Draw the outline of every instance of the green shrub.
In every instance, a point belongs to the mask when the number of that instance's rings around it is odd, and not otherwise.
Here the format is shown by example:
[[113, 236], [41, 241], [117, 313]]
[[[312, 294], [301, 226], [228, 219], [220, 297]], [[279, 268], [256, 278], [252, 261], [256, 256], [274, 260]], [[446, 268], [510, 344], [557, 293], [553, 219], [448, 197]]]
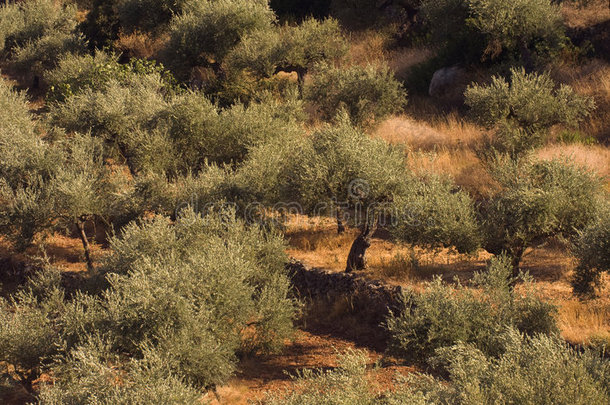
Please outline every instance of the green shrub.
[[473, 202], [467, 193], [455, 189], [455, 185], [451, 181], [435, 176], [430, 176], [411, 183], [408, 191], [394, 198], [392, 211], [395, 215], [391, 228], [393, 236], [397, 239], [405, 242], [434, 247], [454, 247], [461, 252], [474, 252], [480, 247], [480, 231]]
[[606, 209], [597, 220], [592, 223], [579, 234], [574, 247], [574, 253], [578, 260], [578, 265], [576, 268], [572, 283], [575, 293], [582, 295], [593, 295], [595, 288], [600, 286], [602, 273], [610, 271], [610, 228], [610, 215]]
[[604, 194], [600, 180], [587, 170], [574, 164], [557, 161], [514, 161], [504, 158], [498, 158], [491, 163], [493, 176], [500, 184], [500, 190], [480, 207], [484, 248], [495, 255], [506, 251], [512, 258], [516, 276], [520, 261], [526, 248], [539, 244], [551, 237], [573, 238], [578, 230], [582, 230], [594, 220], [604, 199]]
[[259, 30], [270, 30], [276, 17], [265, 0], [249, 0], [245, 1], [231, 0], [197, 0], [187, 4], [183, 13], [173, 18], [170, 23], [169, 34], [169, 40], [165, 49], [165, 57], [167, 64], [178, 77], [183, 80], [189, 79], [192, 68], [197, 66], [212, 67], [218, 70], [220, 64], [233, 47], [237, 45], [246, 34]]
[[139, 225], [131, 224], [124, 229], [122, 236], [111, 240], [112, 252], [104, 268], [111, 286], [104, 297], [104, 305], [107, 309], [105, 324], [116, 347], [132, 353], [142, 353], [140, 342], [151, 342], [160, 352], [174, 371], [200, 386], [207, 386], [223, 382], [233, 371], [237, 352], [273, 351], [282, 346], [284, 338], [291, 333], [295, 306], [288, 296], [289, 283], [284, 269], [285, 258], [283, 241], [279, 236], [265, 233], [256, 227], [247, 227], [229, 211], [222, 210], [203, 217], [187, 210], [172, 226], [165, 218], [157, 218]]
[[39, 400], [41, 404], [55, 405], [66, 404], [90, 404], [97, 403], [130, 404], [136, 403], [145, 404], [160, 402], [167, 404], [195, 404], [201, 401], [202, 393], [186, 382], [182, 377], [172, 373], [167, 367], [165, 360], [153, 349], [147, 349], [141, 359], [125, 359], [112, 351], [108, 344], [100, 338], [92, 337], [87, 342], [78, 346], [68, 353], [58, 358], [53, 365], [53, 384], [42, 384]]
[[[148, 139], [137, 138], [137, 135], [146, 136], [146, 132], [137, 131], [141, 129], [150, 129], [150, 124], [155, 116], [165, 109], [168, 104], [165, 94], [165, 83], [159, 74], [148, 75], [130, 75], [128, 85], [115, 78], [109, 80], [104, 88], [97, 90], [87, 88], [70, 97], [63, 103], [55, 103], [50, 105], [49, 120], [51, 125], [60, 127], [70, 132], [91, 133], [94, 137], [98, 137], [105, 142], [107, 156], [112, 157], [120, 162], [127, 162], [132, 172], [147, 171], [146, 167], [138, 167], [132, 158]], [[157, 165], [169, 165], [172, 160], [156, 162]], [[150, 140], [158, 140], [152, 136]]]
[[269, 405], [369, 405], [381, 403], [379, 397], [375, 394], [372, 386], [367, 377], [367, 363], [368, 359], [366, 353], [362, 351], [348, 351], [338, 356], [338, 367], [331, 370], [315, 370], [307, 369], [300, 371], [293, 377], [296, 383], [295, 388], [267, 394], [262, 403]]
[[450, 383], [448, 384], [428, 376], [410, 377], [394, 397], [395, 404], [403, 403], [429, 405], [441, 403], [454, 404], [507, 404], [511, 403], [532, 404], [602, 404], [610, 401], [610, 394], [608, 390], [610, 374], [610, 363], [593, 352], [581, 353], [570, 347], [558, 337], [541, 335], [531, 337], [523, 336], [512, 328], [499, 336], [503, 351], [499, 358], [489, 357], [471, 344], [460, 343], [455, 346], [438, 350], [434, 362], [448, 365]]
[[500, 151], [509, 153], [512, 157], [518, 157], [540, 145], [545, 141], [551, 126], [558, 124], [575, 126], [590, 114], [594, 107], [593, 99], [575, 94], [571, 87], [562, 85], [558, 89], [548, 74], [528, 74], [523, 70], [512, 69], [510, 85], [504, 78], [494, 77], [490, 86], [470, 85], [465, 92], [466, 102], [474, 119], [481, 124], [489, 128], [497, 128], [496, 137], [496, 146]]
[[170, 94], [178, 91], [175, 81], [169, 72], [165, 70], [163, 66], [152, 61], [137, 59], [131, 59], [128, 63], [120, 64], [116, 55], [97, 50], [94, 55], [67, 55], [58, 62], [57, 67], [44, 73], [44, 78], [50, 87], [46, 99], [51, 102], [63, 102], [70, 97], [87, 89], [103, 91], [113, 79], [118, 81], [125, 86], [128, 86], [140, 76], [155, 75], [160, 75], [165, 86], [164, 90]]
[[406, 92], [387, 67], [378, 68], [370, 65], [365, 68], [358, 66], [347, 68], [334, 68], [322, 65], [312, 76], [311, 82], [307, 83], [305, 89], [305, 98], [316, 105], [326, 119], [333, 118], [341, 108], [345, 108], [353, 122], [359, 125], [364, 125], [381, 120], [389, 114], [400, 112], [406, 103]]
[[82, 37], [71, 33], [61, 33], [42, 37], [34, 42], [28, 42], [22, 47], [15, 47], [12, 62], [15, 69], [22, 71], [29, 71], [38, 76], [42, 75], [44, 71], [54, 68], [57, 64], [59, 60], [67, 55], [82, 55], [85, 51], [85, 43]]
[[337, 20], [329, 19], [319, 21], [309, 17], [297, 26], [285, 26], [280, 29], [272, 30], [259, 30], [245, 36], [242, 40], [230, 53], [227, 57], [227, 64], [234, 69], [247, 69], [260, 77], [269, 77], [280, 71], [296, 72], [301, 86], [304, 81], [305, 74], [313, 68], [317, 63], [331, 63], [342, 58], [347, 53], [347, 44]]
[[511, 288], [512, 281], [510, 260], [505, 256], [500, 256], [491, 260], [486, 272], [477, 274], [473, 284], [481, 289], [480, 294], [460, 285], [454, 288], [442, 283], [440, 279], [431, 282], [422, 294], [412, 293], [404, 296], [404, 307], [398, 315], [391, 314], [386, 321], [386, 327], [390, 334], [390, 351], [412, 360], [422, 362], [427, 360], [437, 349], [454, 345], [459, 342], [470, 343], [488, 355], [497, 355], [503, 349], [498, 339], [503, 329], [507, 326], [518, 327], [531, 335], [538, 333], [550, 334], [557, 331], [554, 315], [556, 308], [535, 298], [531, 285], [527, 285], [526, 295], [522, 296]]
[[[76, 8], [71, 5], [67, 5], [63, 2], [58, 2], [51, 0], [34, 0], [15, 4], [3, 6], [4, 13], [7, 13], [7, 28], [4, 35], [5, 39], [4, 46], [5, 51], [11, 51], [15, 48], [24, 46], [30, 42], [34, 42], [44, 37], [72, 33], [76, 26]], [[18, 16], [15, 10], [17, 8], [19, 16]]]
[[482, 59], [496, 60], [503, 59], [512, 63], [518, 61], [530, 66], [547, 57], [556, 54], [565, 41], [562, 19], [558, 7], [550, 0], [521, 0], [508, 3], [497, 0], [422, 0], [421, 10], [430, 33], [430, 42], [445, 48], [453, 63], [460, 61], [478, 62]]
[[122, 30], [123, 29], [128, 32], [133, 31], [140, 31], [157, 33], [164, 30], [173, 16], [181, 13], [184, 8], [189, 2], [189, 0], [118, 0], [117, 5], [117, 11]]

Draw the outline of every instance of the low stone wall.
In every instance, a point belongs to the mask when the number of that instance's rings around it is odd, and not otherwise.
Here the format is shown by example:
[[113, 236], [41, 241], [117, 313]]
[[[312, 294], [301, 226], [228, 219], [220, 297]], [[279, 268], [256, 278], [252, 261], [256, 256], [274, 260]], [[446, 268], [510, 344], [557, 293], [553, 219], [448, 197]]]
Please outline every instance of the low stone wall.
[[380, 326], [390, 311], [397, 313], [405, 306], [401, 304], [402, 288], [399, 286], [392, 286], [376, 281], [367, 280], [353, 273], [333, 272], [317, 268], [308, 268], [300, 261], [291, 261], [287, 266], [291, 279], [294, 291], [297, 296], [306, 300], [324, 300], [330, 304], [338, 300], [349, 300], [350, 312], [354, 314], [371, 328], [383, 334]]

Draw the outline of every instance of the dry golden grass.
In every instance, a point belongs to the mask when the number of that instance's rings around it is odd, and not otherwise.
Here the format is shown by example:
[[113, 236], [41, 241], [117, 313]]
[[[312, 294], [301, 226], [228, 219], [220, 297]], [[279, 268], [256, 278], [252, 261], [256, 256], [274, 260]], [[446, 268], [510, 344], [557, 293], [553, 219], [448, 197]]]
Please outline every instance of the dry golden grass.
[[151, 59], [159, 50], [162, 47], [163, 39], [152, 38], [146, 33], [135, 32], [129, 34], [121, 33], [115, 43], [115, 47], [122, 53], [130, 57], [144, 59]]
[[420, 121], [408, 116], [393, 116], [380, 123], [376, 129], [374, 135], [394, 144], [405, 144], [414, 149], [430, 150], [442, 147], [462, 148], [471, 147], [481, 142], [484, 135], [483, 129], [471, 123], [466, 121], [456, 113], [450, 113], [450, 114], [434, 118], [430, 122]]
[[572, 343], [579, 344], [589, 344], [600, 340], [610, 345], [610, 303], [609, 299], [601, 300], [581, 301], [574, 299], [563, 300], [559, 305], [559, 324], [563, 338]]
[[415, 47], [413, 48], [401, 48], [387, 52], [385, 59], [389, 67], [394, 71], [397, 78], [404, 81], [408, 79], [408, 76], [412, 67], [423, 62], [424, 62], [434, 56], [434, 54], [430, 49]]
[[577, 93], [593, 97], [596, 104], [596, 109], [588, 120], [583, 123], [583, 130], [587, 133], [595, 137], [601, 142], [606, 142], [610, 141], [610, 64], [601, 60], [593, 60], [588, 63], [581, 65], [564, 64], [553, 67], [552, 72], [553, 78], [558, 81], [572, 86]]
[[543, 159], [548, 160], [558, 158], [564, 158], [572, 161], [576, 164], [595, 172], [599, 175], [604, 177], [610, 181], [610, 149], [606, 147], [599, 145], [565, 144], [552, 144], [544, 147], [537, 152], [537, 156]]
[[388, 41], [388, 37], [382, 33], [374, 30], [368, 30], [364, 31], [351, 33], [349, 40], [350, 46], [347, 57], [347, 63], [351, 65], [356, 65], [365, 66], [371, 64], [379, 64], [385, 61], [386, 57], [386, 49]]
[[564, 18], [566, 25], [571, 28], [579, 28], [588, 27], [610, 19], [610, 5], [607, 0], [590, 0], [586, 7], [579, 7], [577, 2], [565, 1], [561, 3], [561, 12]]

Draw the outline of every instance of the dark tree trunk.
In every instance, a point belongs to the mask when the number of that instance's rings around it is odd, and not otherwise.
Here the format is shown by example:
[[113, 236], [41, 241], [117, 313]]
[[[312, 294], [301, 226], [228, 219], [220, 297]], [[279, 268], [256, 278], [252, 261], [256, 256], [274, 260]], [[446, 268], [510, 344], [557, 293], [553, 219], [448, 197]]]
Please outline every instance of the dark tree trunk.
[[76, 225], [78, 229], [80, 238], [84, 249], [87, 265], [89, 272], [94, 270], [93, 266], [93, 262], [91, 257], [89, 241], [85, 232], [84, 224], [85, 226], [85, 221], [81, 219], [76, 221]]
[[298, 82], [299, 95], [302, 99], [303, 95], [303, 91], [306, 72], [307, 74], [307, 69], [303, 67], [299, 66], [291, 65], [285, 66], [278, 66], [275, 71], [275, 75], [280, 72], [286, 72], [288, 73], [293, 72], [297, 72]]
[[338, 208], [336, 212], [337, 228], [337, 233], [339, 234], [343, 234], [345, 231], [345, 227], [342, 221], [341, 217], [341, 213], [339, 209]]
[[519, 247], [512, 250], [511, 254], [512, 276], [513, 280], [510, 286], [514, 287], [516, 280], [519, 276], [520, 272], [520, 264], [525, 250], [523, 247]]
[[366, 252], [371, 244], [371, 238], [376, 228], [376, 224], [371, 225], [367, 223], [363, 228], [361, 232], [353, 243], [348, 256], [346, 268], [345, 272], [350, 272], [354, 270], [362, 270], [367, 267]]
[[521, 58], [524, 65], [525, 71], [529, 73], [529, 72], [533, 71], [534, 67], [534, 64], [531, 52], [525, 40], [522, 40], [520, 44], [520, 48]]

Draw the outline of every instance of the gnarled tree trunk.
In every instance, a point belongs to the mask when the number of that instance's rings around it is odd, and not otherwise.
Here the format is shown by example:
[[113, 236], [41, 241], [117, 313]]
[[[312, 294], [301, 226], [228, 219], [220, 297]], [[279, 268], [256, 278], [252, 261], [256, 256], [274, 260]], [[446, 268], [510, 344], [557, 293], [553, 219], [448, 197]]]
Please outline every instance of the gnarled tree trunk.
[[376, 220], [372, 225], [367, 222], [363, 227], [361, 232], [353, 243], [348, 256], [346, 268], [345, 272], [350, 272], [354, 270], [362, 270], [367, 267], [366, 252], [370, 246], [372, 236], [376, 229], [377, 224]]
[[86, 260], [88, 269], [91, 273], [94, 270], [93, 263], [91, 256], [89, 242], [85, 230], [84, 226], [86, 220], [80, 219], [76, 221], [76, 225], [78, 229], [80, 239], [83, 245]]

